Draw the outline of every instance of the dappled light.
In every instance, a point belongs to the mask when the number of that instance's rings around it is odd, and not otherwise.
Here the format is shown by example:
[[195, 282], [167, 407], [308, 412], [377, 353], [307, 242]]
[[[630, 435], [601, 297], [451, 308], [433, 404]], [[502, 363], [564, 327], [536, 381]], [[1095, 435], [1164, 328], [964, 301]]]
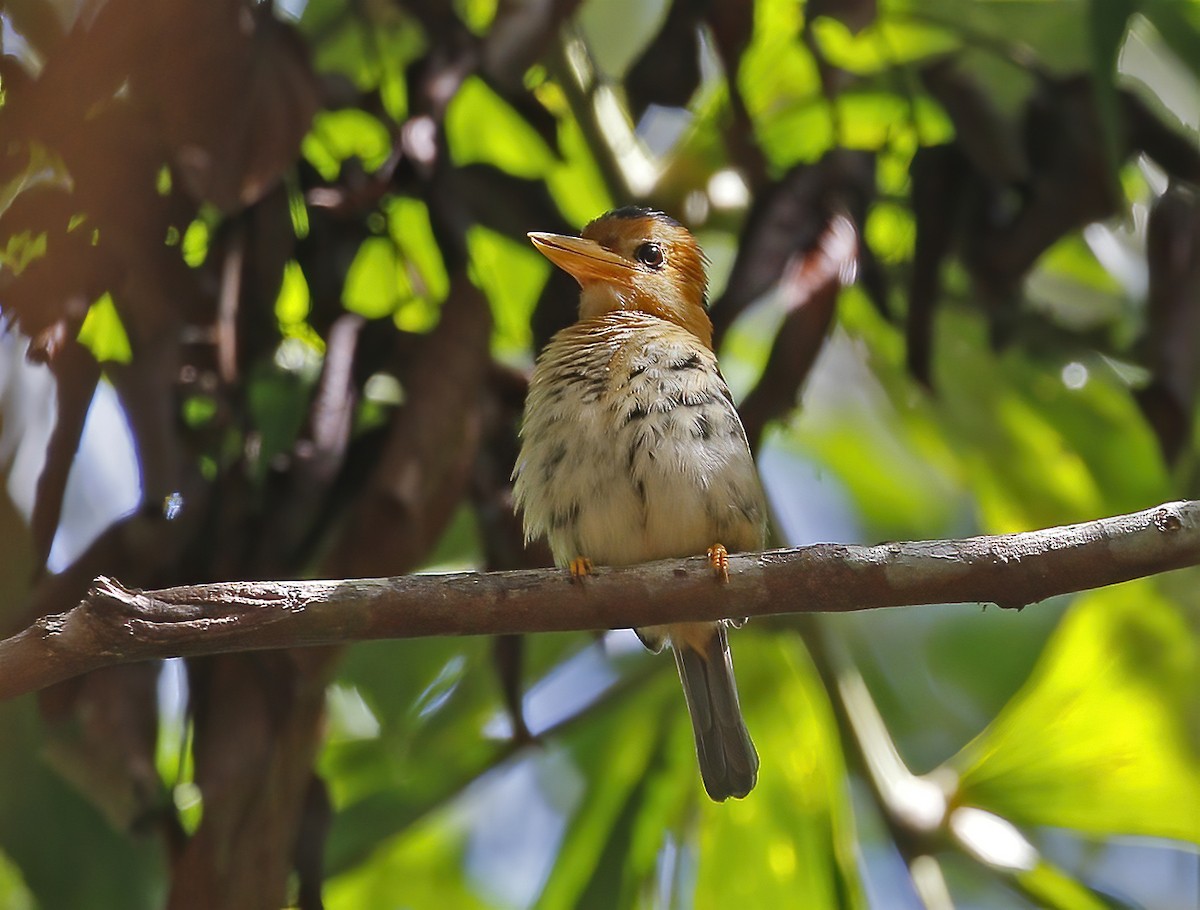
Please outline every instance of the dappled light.
[[[637, 908], [1185, 908], [1200, 905], [1200, 145], [1200, 3], [954, 0], [452, 0], [102, 0], [90, 3], [29, 0], [0, 13], [0, 909]], [[720, 584], [702, 548], [653, 565], [556, 573], [546, 539], [526, 540], [512, 489], [527, 389], [538, 353], [577, 316], [581, 282], [547, 261], [527, 235], [573, 237], [607, 210], [640, 205], [678, 220], [702, 250], [722, 406], [753, 452], [771, 516], [766, 553], [731, 553]], [[674, 663], [620, 627], [715, 620], [751, 616], [727, 634], [743, 712], [761, 761], [752, 793], [723, 803], [707, 799]], [[698, 289], [686, 341], [708, 351]], [[670, 530], [694, 502], [654, 517]]]

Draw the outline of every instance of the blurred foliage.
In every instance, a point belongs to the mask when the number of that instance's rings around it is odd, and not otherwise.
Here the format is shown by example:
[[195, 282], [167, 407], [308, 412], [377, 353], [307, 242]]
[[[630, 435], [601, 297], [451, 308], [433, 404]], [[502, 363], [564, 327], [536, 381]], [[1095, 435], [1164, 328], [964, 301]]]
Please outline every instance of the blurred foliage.
[[[543, 549], [523, 549], [508, 490], [526, 370], [548, 335], [571, 320], [576, 289], [525, 242], [528, 230], [571, 231], [615, 204], [652, 204], [685, 220], [710, 253], [712, 311], [723, 363], [759, 453], [781, 543], [956, 536], [1062, 524], [1200, 495], [1200, 158], [1194, 100], [1200, 90], [1200, 3], [947, 0], [670, 0], [162, 2], [26, 2], [1, 4], [0, 301], [1, 620], [6, 634], [74, 602], [101, 572], [141, 586], [274, 577], [384, 575], [451, 566], [503, 569], [546, 564]], [[74, 907], [808, 907], [1013, 906], [1182, 908], [1200, 902], [1200, 607], [1193, 570], [1010, 612], [939, 607], [755, 624], [732, 637], [745, 711], [763, 759], [760, 787], [743, 803], [705, 801], [671, 661], [644, 654], [626, 634], [397, 642], [106, 671], [0, 707], [0, 909]]]

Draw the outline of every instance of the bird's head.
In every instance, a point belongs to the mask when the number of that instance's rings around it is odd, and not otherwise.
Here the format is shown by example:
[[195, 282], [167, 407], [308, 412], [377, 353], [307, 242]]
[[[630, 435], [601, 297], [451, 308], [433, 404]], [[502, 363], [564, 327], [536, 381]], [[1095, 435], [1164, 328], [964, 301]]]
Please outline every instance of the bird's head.
[[694, 237], [683, 225], [663, 213], [636, 206], [611, 210], [585, 226], [580, 237], [531, 232], [529, 238], [544, 255], [575, 278], [581, 286], [580, 319], [592, 319], [617, 310], [641, 311], [668, 320], [694, 333], [708, 348], [712, 346], [712, 325], [705, 308], [707, 282], [704, 257]]

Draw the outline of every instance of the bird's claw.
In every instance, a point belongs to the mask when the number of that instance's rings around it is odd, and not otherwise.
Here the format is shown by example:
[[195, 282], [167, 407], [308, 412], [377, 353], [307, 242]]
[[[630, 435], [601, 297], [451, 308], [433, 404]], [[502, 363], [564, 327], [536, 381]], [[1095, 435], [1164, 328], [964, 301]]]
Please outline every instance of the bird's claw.
[[729, 556], [725, 546], [719, 543], [716, 543], [707, 549], [707, 555], [710, 566], [714, 572], [718, 580], [724, 583], [729, 583]]
[[591, 560], [583, 556], [577, 556], [569, 562], [568, 567], [570, 574], [571, 582], [581, 581], [588, 576], [594, 574], [594, 569]]

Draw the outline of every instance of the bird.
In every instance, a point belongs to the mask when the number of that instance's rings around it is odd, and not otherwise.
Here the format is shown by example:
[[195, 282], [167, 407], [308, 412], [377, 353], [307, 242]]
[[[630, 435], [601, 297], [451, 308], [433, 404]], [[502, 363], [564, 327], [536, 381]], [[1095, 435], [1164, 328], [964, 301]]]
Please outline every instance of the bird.
[[[528, 235], [536, 248], [581, 285], [577, 321], [554, 335], [536, 360], [527, 393], [512, 491], [528, 543], [545, 535], [556, 564], [584, 581], [597, 565], [620, 566], [668, 558], [706, 554], [718, 580], [728, 582], [728, 553], [763, 549], [767, 531], [765, 498], [746, 435], [713, 349], [713, 328], [707, 312], [706, 260], [694, 236], [679, 221], [657, 210], [633, 206], [614, 209], [587, 224], [579, 236], [535, 232]], [[633, 631], [655, 653], [669, 644], [674, 654], [692, 724], [703, 786], [713, 801], [745, 797], [757, 783], [759, 759], [742, 715], [726, 630], [738, 620], [646, 626]]]

